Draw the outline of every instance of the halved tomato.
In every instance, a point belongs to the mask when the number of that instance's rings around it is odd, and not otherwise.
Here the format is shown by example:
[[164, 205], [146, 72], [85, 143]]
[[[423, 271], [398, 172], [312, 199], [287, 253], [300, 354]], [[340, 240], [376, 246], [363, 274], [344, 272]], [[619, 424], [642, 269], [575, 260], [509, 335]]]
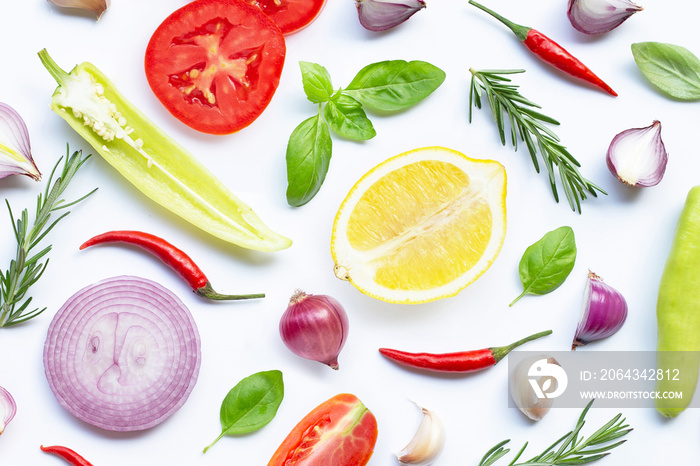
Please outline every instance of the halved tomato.
[[298, 31], [304, 28], [314, 20], [320, 12], [325, 3], [325, 0], [245, 0], [249, 3], [258, 7], [270, 17], [278, 26], [283, 34], [290, 34]]
[[304, 417], [292, 430], [279, 447], [267, 466], [365, 466], [372, 455], [378, 434], [376, 418], [362, 403], [357, 397], [351, 394], [339, 394], [321, 404]]
[[145, 69], [149, 85], [158, 99], [179, 120], [198, 131], [214, 134], [227, 134], [235, 132], [251, 124], [266, 108], [277, 89], [284, 62], [286, 50], [284, 36], [272, 20], [259, 9], [242, 0], [195, 0], [174, 12], [157, 28], [148, 44], [145, 57]]

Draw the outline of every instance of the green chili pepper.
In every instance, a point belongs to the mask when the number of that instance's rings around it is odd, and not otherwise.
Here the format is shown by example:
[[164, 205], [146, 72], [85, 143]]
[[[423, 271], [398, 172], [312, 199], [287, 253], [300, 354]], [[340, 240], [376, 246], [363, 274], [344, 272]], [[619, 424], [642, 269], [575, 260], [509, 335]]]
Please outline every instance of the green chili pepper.
[[291, 246], [291, 241], [269, 229], [252, 210], [235, 196], [203, 165], [145, 116], [119, 92], [106, 76], [90, 63], [82, 63], [67, 73], [58, 66], [44, 49], [38, 53], [41, 61], [59, 85], [52, 96], [51, 109], [64, 119], [110, 164], [142, 192], [156, 202], [205, 231], [223, 240], [251, 249], [266, 251], [280, 250]]
[[697, 383], [700, 364], [700, 185], [690, 190], [679, 220], [669, 256], [662, 275], [657, 302], [658, 342], [656, 388], [657, 392], [682, 392], [684, 397], [674, 399], [656, 398], [656, 409], [666, 417], [674, 417], [681, 413], [690, 403]]

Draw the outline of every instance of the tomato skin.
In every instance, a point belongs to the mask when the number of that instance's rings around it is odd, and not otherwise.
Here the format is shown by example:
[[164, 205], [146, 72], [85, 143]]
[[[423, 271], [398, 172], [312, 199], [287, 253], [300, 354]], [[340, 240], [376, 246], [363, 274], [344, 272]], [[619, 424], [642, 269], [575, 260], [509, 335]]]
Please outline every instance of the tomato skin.
[[325, 4], [326, 0], [245, 0], [249, 3], [258, 7], [271, 18], [285, 35], [292, 34], [301, 30], [308, 26], [318, 15]]
[[242, 0], [195, 0], [174, 12], [163, 21], [153, 34], [146, 49], [145, 64], [146, 77], [153, 92], [170, 113], [182, 122], [196, 130], [212, 134], [230, 134], [248, 126], [262, 113], [271, 100], [278, 86], [286, 54], [285, 38], [275, 23], [259, 9]]
[[302, 419], [291, 431], [276, 451], [267, 466], [365, 466], [371, 457], [378, 434], [376, 418], [355, 395], [344, 393], [335, 396], [319, 405]]

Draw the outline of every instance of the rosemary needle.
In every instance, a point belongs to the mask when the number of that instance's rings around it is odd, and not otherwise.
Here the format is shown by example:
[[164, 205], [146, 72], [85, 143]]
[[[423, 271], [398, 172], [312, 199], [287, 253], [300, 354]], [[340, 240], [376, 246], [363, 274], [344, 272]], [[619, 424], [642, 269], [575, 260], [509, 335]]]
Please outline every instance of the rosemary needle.
[[556, 166], [565, 195], [572, 210], [581, 213], [581, 200], [586, 199], [588, 193], [597, 198], [597, 192], [608, 194], [585, 177], [579, 172], [580, 164], [560, 142], [559, 138], [546, 124], [559, 125], [558, 121], [537, 111], [540, 106], [521, 95], [517, 88], [506, 75], [523, 73], [525, 70], [478, 70], [470, 69], [471, 74], [469, 122], [472, 118], [472, 107], [481, 108], [484, 93], [497, 125], [502, 144], [505, 145], [507, 139], [506, 120], [510, 125], [509, 138], [516, 152], [519, 138], [526, 144], [536, 171], [541, 172], [537, 156], [538, 151], [547, 170], [552, 191], [556, 202], [559, 202], [555, 170]]
[[17, 244], [16, 255], [5, 272], [0, 271], [0, 327], [7, 327], [24, 322], [41, 314], [47, 308], [28, 310], [33, 297], [24, 298], [29, 289], [42, 275], [48, 265], [49, 259], [40, 264], [41, 259], [49, 253], [51, 246], [47, 246], [35, 254], [29, 255], [59, 221], [71, 212], [67, 211], [49, 224], [51, 214], [76, 204], [92, 194], [95, 190], [72, 202], [66, 203], [60, 197], [77, 171], [90, 156], [81, 157], [81, 152], [77, 151], [70, 155], [68, 148], [62, 174], [51, 185], [54, 175], [63, 157], [56, 163], [47, 182], [45, 192], [37, 197], [36, 213], [33, 224], [30, 225], [28, 210], [24, 208], [19, 219], [15, 219], [8, 200], [6, 202], [13, 225], [13, 230]]
[[[600, 459], [610, 454], [611, 450], [626, 442], [626, 440], [615, 441], [624, 436], [632, 430], [625, 422], [625, 418], [621, 418], [621, 414], [617, 415], [587, 438], [579, 435], [585, 423], [584, 419], [594, 400], [591, 400], [583, 410], [574, 429], [560, 438], [539, 455], [524, 462], [516, 462], [522, 455], [529, 443], [524, 444], [509, 464], [509, 466], [522, 466], [575, 465], [586, 464]], [[488, 451], [480, 461], [479, 466], [490, 466], [510, 452], [510, 449], [503, 447], [511, 440], [506, 440], [501, 442]]]

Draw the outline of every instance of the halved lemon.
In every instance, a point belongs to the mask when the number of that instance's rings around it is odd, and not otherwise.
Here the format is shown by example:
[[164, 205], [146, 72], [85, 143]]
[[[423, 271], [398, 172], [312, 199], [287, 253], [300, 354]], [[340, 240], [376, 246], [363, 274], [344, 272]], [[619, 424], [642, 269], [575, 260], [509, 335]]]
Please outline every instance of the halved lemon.
[[506, 233], [506, 175], [504, 167], [496, 161], [472, 159], [457, 151], [441, 147], [427, 147], [404, 153], [389, 159], [372, 169], [355, 184], [341, 205], [334, 221], [331, 244], [336, 276], [350, 282], [362, 292], [380, 300], [397, 303], [422, 303], [455, 295], [482, 275], [491, 265], [500, 251]]

